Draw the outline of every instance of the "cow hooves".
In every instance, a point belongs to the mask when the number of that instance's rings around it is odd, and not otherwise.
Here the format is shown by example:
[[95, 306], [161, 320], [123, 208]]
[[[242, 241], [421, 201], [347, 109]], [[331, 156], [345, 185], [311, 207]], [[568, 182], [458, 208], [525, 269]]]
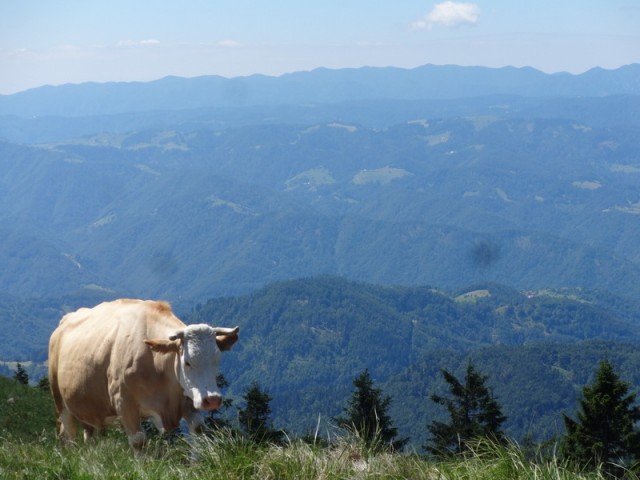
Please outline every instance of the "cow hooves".
[[136, 457], [140, 457], [142, 449], [145, 443], [146, 439], [144, 432], [140, 431], [132, 435], [129, 435], [128, 438], [129, 443], [133, 450]]

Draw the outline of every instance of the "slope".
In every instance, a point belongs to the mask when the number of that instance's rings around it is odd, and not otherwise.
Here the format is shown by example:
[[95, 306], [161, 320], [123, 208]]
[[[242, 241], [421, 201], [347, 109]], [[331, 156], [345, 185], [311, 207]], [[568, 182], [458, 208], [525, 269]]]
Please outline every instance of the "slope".
[[[237, 396], [254, 380], [273, 395], [273, 408], [276, 424], [298, 433], [308, 433], [314, 428], [319, 415], [326, 421], [339, 413], [350, 391], [352, 379], [367, 367], [376, 382], [386, 386], [395, 398], [393, 412], [403, 431], [414, 435], [427, 424], [416, 424], [415, 418], [432, 418], [438, 411], [424, 405], [426, 395], [438, 385], [439, 368], [460, 368], [471, 356], [500, 389], [510, 420], [507, 427], [510, 434], [520, 440], [530, 429], [541, 439], [555, 431], [552, 419], [557, 419], [561, 410], [574, 407], [576, 388], [599, 356], [616, 351], [628, 374], [640, 360], [631, 346], [619, 349], [611, 342], [639, 342], [640, 327], [637, 323], [638, 305], [609, 296], [600, 296], [588, 291], [531, 292], [528, 296], [498, 285], [478, 285], [460, 295], [452, 295], [430, 288], [385, 287], [351, 282], [335, 277], [318, 278], [276, 283], [245, 297], [211, 300], [188, 315], [188, 321], [240, 326], [243, 340], [224, 359], [223, 372], [231, 384], [231, 394]], [[583, 348], [580, 343], [591, 339], [609, 341]], [[589, 351], [589, 361], [579, 366], [575, 359]], [[557, 376], [558, 367], [573, 372], [569, 377]], [[537, 404], [547, 391], [555, 391], [550, 400]]]

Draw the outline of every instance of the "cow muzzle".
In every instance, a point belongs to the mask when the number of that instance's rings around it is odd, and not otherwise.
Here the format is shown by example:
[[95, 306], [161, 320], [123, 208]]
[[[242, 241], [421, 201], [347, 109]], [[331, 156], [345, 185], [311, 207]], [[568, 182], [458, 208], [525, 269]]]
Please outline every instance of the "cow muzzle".
[[209, 411], [216, 410], [221, 407], [222, 403], [222, 397], [219, 395], [213, 395], [211, 396], [203, 397], [201, 405], [201, 410]]

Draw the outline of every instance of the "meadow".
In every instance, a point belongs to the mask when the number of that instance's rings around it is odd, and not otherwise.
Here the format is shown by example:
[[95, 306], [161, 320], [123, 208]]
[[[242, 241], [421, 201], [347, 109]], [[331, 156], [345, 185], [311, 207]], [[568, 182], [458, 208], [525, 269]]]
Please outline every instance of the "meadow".
[[[172, 479], [214, 479], [227, 480], [244, 479], [277, 480], [296, 479], [474, 479], [501, 480], [532, 479], [603, 479], [608, 477], [597, 471], [585, 472], [570, 466], [554, 457], [534, 460], [527, 458], [517, 445], [501, 446], [480, 442], [472, 454], [464, 457], [436, 461], [417, 454], [401, 453], [387, 453], [369, 450], [355, 437], [348, 436], [340, 438], [328, 448], [293, 440], [284, 446], [260, 445], [226, 431], [221, 431], [211, 436], [201, 437], [189, 444], [181, 439], [170, 443], [160, 439], [152, 440], [140, 458], [134, 458], [124, 438], [112, 434], [90, 445], [64, 445], [47, 433], [37, 440], [25, 441], [5, 436], [0, 439], [0, 479], [139, 479], [149, 480]], [[626, 478], [637, 479], [637, 474], [629, 472]]]
[[[64, 444], [56, 435], [51, 397], [45, 389], [21, 384], [7, 377], [0, 377], [0, 480], [37, 479], [74, 480], [105, 479], [147, 480], [182, 479], [259, 480], [374, 479], [492, 480], [545, 479], [606, 479], [600, 471], [586, 471], [555, 456], [553, 447], [542, 450], [529, 446], [525, 448], [513, 443], [501, 446], [487, 441], [479, 441], [468, 455], [446, 459], [431, 458], [416, 450], [391, 453], [375, 445], [369, 445], [355, 434], [335, 429], [325, 438], [286, 439], [282, 444], [257, 443], [231, 429], [210, 430], [206, 434], [189, 439], [178, 436], [168, 438], [153, 434], [139, 459], [134, 457], [123, 432], [113, 428], [92, 443]], [[636, 472], [628, 471], [625, 478], [632, 480], [640, 478]]]

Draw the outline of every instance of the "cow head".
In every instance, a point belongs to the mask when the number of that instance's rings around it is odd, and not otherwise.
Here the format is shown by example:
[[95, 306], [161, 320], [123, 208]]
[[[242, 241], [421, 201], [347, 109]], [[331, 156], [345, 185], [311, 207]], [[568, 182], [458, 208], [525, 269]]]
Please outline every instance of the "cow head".
[[221, 352], [230, 349], [237, 340], [239, 327], [231, 328], [214, 327], [204, 324], [199, 324], [188, 326], [170, 336], [168, 340], [145, 340], [145, 342], [153, 351], [160, 352], [174, 351], [178, 354], [177, 358], [176, 373], [185, 395], [192, 399], [195, 408], [201, 410], [214, 410], [220, 407], [222, 403], [222, 396], [219, 391], [216, 381]]

